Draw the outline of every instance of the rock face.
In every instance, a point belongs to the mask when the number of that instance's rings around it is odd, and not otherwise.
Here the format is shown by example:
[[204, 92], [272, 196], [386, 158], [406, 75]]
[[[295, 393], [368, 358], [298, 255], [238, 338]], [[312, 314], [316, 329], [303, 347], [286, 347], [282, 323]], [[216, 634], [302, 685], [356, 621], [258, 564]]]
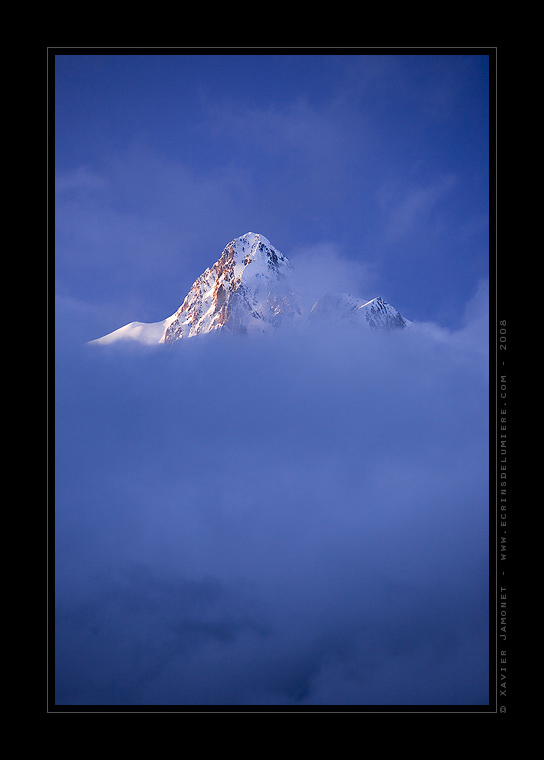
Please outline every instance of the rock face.
[[293, 268], [289, 260], [262, 235], [250, 232], [228, 243], [215, 264], [203, 272], [194, 283], [178, 310], [162, 322], [150, 323], [133, 322], [93, 342], [102, 344], [131, 340], [146, 344], [171, 343], [219, 330], [241, 334], [260, 333], [291, 326], [318, 328], [323, 325], [338, 324], [366, 329], [403, 329], [411, 325], [399, 312], [379, 297], [367, 302], [346, 293], [325, 293], [314, 304], [308, 314], [304, 314], [297, 295]]

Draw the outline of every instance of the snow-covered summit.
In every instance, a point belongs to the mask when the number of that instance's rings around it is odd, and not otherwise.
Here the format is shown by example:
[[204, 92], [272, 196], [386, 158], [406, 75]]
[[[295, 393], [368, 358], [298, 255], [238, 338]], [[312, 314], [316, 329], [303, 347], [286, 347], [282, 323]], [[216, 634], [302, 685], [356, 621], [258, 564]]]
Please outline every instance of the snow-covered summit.
[[196, 280], [181, 306], [168, 322], [162, 341], [170, 342], [221, 328], [237, 332], [265, 331], [279, 324], [285, 316], [293, 317], [301, 312], [293, 291], [293, 270], [289, 260], [262, 235], [250, 232], [230, 242], [226, 247], [217, 262]]
[[331, 323], [337, 323], [341, 322], [368, 327], [372, 329], [384, 329], [405, 328], [408, 324], [396, 309], [389, 304], [381, 297], [377, 297], [369, 301], [354, 297], [346, 293], [326, 293], [319, 298], [310, 311], [309, 318], [312, 323], [326, 322]]
[[249, 232], [227, 244], [218, 260], [197, 278], [178, 310], [164, 321], [149, 324], [133, 322], [93, 342], [103, 344], [124, 340], [134, 340], [147, 344], [170, 343], [218, 330], [244, 334], [270, 331], [282, 326], [329, 323], [355, 324], [365, 328], [403, 328], [410, 325], [397, 311], [380, 297], [367, 302], [344, 293], [331, 294], [326, 293], [317, 300], [307, 315], [303, 313], [297, 293], [293, 268], [288, 259], [261, 234]]

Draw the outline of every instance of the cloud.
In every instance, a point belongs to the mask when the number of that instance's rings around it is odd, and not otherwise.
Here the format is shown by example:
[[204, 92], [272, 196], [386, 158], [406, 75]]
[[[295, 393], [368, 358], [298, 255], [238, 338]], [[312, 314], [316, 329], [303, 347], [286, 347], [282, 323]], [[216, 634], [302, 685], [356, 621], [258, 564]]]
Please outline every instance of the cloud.
[[489, 296], [489, 279], [482, 279], [479, 283], [476, 293], [467, 305], [465, 313], [465, 323], [462, 329], [458, 332], [457, 337], [463, 341], [472, 348], [476, 350], [480, 349], [487, 353], [489, 348], [489, 315], [490, 311]]
[[[256, 342], [213, 337], [170, 348], [73, 351], [59, 346], [56, 435], [57, 700], [61, 704], [280, 704], [481, 704], [487, 702], [488, 437], [486, 360], [473, 342], [415, 332], [383, 335], [338, 333], [324, 343], [322, 336], [264, 337]], [[468, 311], [474, 326], [481, 316], [476, 305]]]
[[96, 171], [84, 165], [81, 165], [75, 169], [57, 174], [55, 181], [55, 188], [57, 193], [76, 192], [83, 192], [102, 190], [107, 187], [107, 182], [105, 178]]
[[[348, 225], [352, 214], [361, 214], [361, 194], [372, 186], [368, 163], [374, 154], [375, 138], [365, 120], [356, 117], [341, 99], [331, 98], [318, 105], [303, 97], [280, 103], [255, 103], [241, 105], [237, 102], [216, 100], [209, 107], [212, 139], [216, 145], [221, 145], [224, 156], [233, 156], [237, 166], [243, 166], [251, 177], [251, 197], [256, 199], [258, 208], [277, 226], [286, 226], [295, 231], [306, 225], [315, 230], [330, 229], [341, 219]], [[270, 229], [264, 234], [271, 235]]]
[[479, 361], [474, 362], [474, 357], [479, 355], [485, 359], [489, 356], [489, 341], [490, 337], [489, 328], [489, 282], [487, 278], [479, 282], [476, 292], [466, 305], [462, 328], [453, 331], [443, 328], [435, 323], [425, 322], [418, 323], [418, 331], [428, 337], [432, 341], [438, 344], [446, 344], [456, 348], [455, 354], [458, 360], [462, 359], [473, 364], [474, 368], [479, 368], [486, 372], [487, 366]]
[[339, 244], [331, 241], [326, 241], [310, 246], [300, 246], [289, 252], [289, 257], [294, 268], [300, 293], [310, 307], [324, 292], [345, 292], [358, 296], [372, 298], [375, 294], [371, 291], [375, 286], [375, 277], [370, 265], [357, 258], [361, 251], [355, 251], [354, 256], [350, 258], [344, 255]]
[[336, 117], [330, 106], [318, 108], [308, 102], [305, 98], [300, 97], [292, 101], [279, 105], [274, 104], [243, 106], [233, 103], [209, 104], [209, 109], [213, 117], [214, 132], [218, 134], [226, 134], [232, 139], [245, 141], [249, 140], [267, 153], [278, 155], [294, 155], [303, 160], [315, 161], [318, 157], [326, 160], [340, 148], [344, 149], [345, 131], [341, 120]]
[[123, 154], [109, 160], [100, 171], [91, 174], [83, 167], [72, 172], [59, 172], [56, 181], [55, 263], [58, 286], [61, 293], [96, 304], [113, 315], [110, 330], [135, 319], [150, 321], [164, 319], [180, 305], [193, 282], [219, 255], [228, 240], [247, 231], [248, 218], [254, 217], [247, 209], [252, 184], [242, 168], [230, 166], [213, 167], [197, 173], [183, 163], [166, 160], [142, 143], [133, 143]]
[[390, 243], [400, 241], [423, 229], [436, 229], [439, 222], [438, 214], [442, 201], [446, 199], [459, 180], [453, 175], [448, 174], [437, 177], [431, 182], [424, 185], [412, 185], [401, 182], [394, 182], [383, 185], [378, 194], [386, 227], [385, 232], [386, 239]]

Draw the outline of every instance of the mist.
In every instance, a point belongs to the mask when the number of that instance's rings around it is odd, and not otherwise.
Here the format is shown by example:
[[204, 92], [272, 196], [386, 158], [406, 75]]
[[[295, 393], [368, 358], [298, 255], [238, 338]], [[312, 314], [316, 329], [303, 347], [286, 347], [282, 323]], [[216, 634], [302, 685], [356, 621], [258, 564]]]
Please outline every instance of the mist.
[[386, 333], [335, 330], [245, 338], [214, 334], [168, 346], [89, 346], [61, 340], [57, 346], [55, 483], [56, 557], [56, 703], [62, 705], [283, 705], [479, 705], [488, 703], [488, 477], [489, 397], [485, 285], [467, 307], [464, 329], [452, 333], [436, 326]]

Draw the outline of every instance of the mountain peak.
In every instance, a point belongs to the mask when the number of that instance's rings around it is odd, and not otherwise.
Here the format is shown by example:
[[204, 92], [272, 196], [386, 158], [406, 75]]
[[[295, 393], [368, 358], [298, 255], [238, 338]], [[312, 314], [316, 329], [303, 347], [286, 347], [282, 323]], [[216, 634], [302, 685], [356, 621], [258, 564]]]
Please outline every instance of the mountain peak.
[[267, 238], [257, 233], [249, 232], [227, 244], [218, 260], [196, 280], [184, 301], [167, 325], [163, 337], [163, 342], [170, 342], [219, 329], [245, 333], [252, 331], [264, 332], [278, 324], [286, 310], [292, 316], [301, 311], [291, 296], [289, 309], [285, 300], [293, 292], [293, 271], [289, 260], [271, 244]]
[[260, 233], [248, 232], [243, 235], [236, 239], [236, 240], [241, 242], [245, 242], [249, 244], [253, 244], [256, 240], [262, 242], [266, 245], [270, 246], [271, 244], [269, 240], [263, 235]]
[[293, 268], [289, 260], [261, 233], [247, 232], [226, 245], [217, 261], [196, 279], [178, 310], [164, 321], [150, 324], [133, 322], [93, 342], [106, 343], [130, 339], [145, 343], [170, 343], [220, 329], [241, 334], [270, 331], [281, 325], [339, 323], [374, 329], [404, 328], [410, 324], [380, 296], [368, 301], [343, 293], [325, 293], [315, 302], [308, 315], [304, 316], [297, 295]]
[[373, 329], [380, 328], [384, 329], [405, 328], [408, 324], [398, 311], [379, 296], [366, 302], [347, 293], [326, 293], [321, 296], [311, 309], [309, 317], [313, 323], [344, 323], [359, 326], [364, 326]]

